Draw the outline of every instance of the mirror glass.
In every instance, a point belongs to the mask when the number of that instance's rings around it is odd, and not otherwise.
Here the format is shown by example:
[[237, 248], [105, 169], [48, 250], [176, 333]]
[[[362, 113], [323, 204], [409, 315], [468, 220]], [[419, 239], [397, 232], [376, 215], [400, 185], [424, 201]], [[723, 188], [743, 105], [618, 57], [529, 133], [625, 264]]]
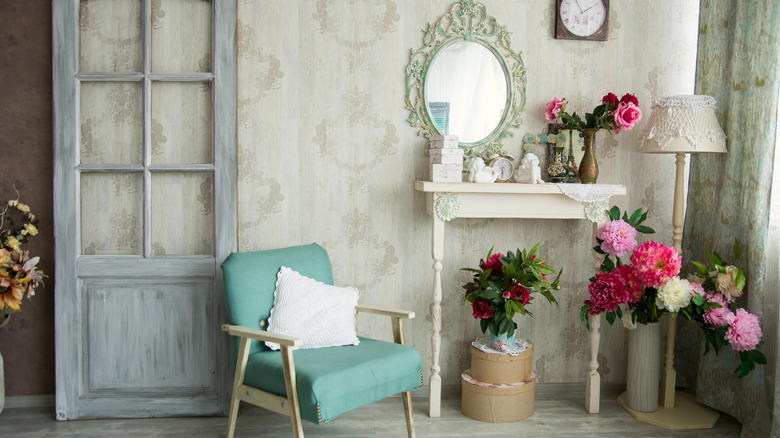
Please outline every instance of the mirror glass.
[[459, 41], [442, 48], [430, 65], [424, 87], [426, 102], [431, 118], [440, 134], [458, 135], [460, 143], [473, 143], [485, 139], [499, 126], [506, 110], [507, 98], [507, 77], [496, 55], [486, 47], [473, 41]]

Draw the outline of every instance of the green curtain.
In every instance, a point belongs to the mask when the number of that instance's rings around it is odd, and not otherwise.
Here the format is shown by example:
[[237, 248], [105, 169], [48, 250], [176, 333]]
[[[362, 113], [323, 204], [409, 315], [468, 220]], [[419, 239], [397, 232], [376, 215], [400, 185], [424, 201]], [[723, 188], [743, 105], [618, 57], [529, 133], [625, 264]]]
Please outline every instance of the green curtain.
[[[778, 93], [780, 41], [780, 0], [701, 0], [696, 81], [696, 93], [714, 96], [718, 103], [717, 116], [727, 135], [729, 154], [703, 154], [692, 156], [683, 240], [684, 269], [692, 267], [690, 260], [707, 262], [704, 247], [730, 258], [735, 238], [739, 241], [742, 255], [737, 264], [747, 273], [748, 281], [745, 294], [736, 304], [758, 315], [762, 322], [765, 345], [760, 349], [766, 354], [776, 351], [777, 339], [776, 322], [767, 325], [765, 317], [777, 318], [777, 311], [763, 308], [766, 301], [773, 302], [778, 290], [765, 290], [766, 255], [773, 162], [777, 131]], [[743, 436], [780, 436], [780, 431], [772, 430], [772, 419], [780, 420], [775, 402], [775, 358], [768, 355], [769, 365], [759, 367], [749, 376], [739, 379], [734, 371], [739, 363], [739, 355], [726, 348], [718, 356], [711, 352], [703, 357], [701, 333], [695, 325], [680, 322], [675, 351], [678, 385], [696, 390], [699, 402], [734, 416], [743, 424]], [[767, 333], [767, 326], [775, 328], [774, 333]]]

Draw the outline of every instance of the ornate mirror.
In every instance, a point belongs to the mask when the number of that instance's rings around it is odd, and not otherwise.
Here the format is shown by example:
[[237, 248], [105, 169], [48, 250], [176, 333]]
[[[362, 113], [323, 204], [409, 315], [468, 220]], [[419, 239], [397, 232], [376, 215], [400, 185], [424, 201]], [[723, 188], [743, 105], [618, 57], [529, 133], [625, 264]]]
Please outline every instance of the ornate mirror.
[[501, 152], [503, 138], [512, 135], [511, 129], [519, 127], [522, 123], [521, 114], [525, 106], [526, 71], [520, 54], [512, 51], [509, 31], [488, 14], [484, 5], [473, 0], [461, 0], [451, 6], [450, 11], [424, 30], [423, 47], [411, 53], [407, 72], [407, 108], [411, 113], [408, 120], [412, 126], [420, 128], [420, 135], [459, 135], [460, 147], [465, 148], [465, 157], [487, 156]]

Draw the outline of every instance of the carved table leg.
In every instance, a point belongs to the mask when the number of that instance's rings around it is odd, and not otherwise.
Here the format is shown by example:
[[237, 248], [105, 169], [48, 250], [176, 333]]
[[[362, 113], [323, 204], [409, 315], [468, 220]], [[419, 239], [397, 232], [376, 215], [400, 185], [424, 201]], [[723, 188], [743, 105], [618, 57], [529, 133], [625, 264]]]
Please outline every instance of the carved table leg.
[[600, 315], [590, 317], [591, 330], [590, 334], [591, 348], [591, 357], [588, 375], [586, 379], [586, 395], [585, 408], [587, 413], [599, 413], [600, 399], [600, 376], [598, 372], [598, 355], [600, 339], [600, 333], [599, 333], [601, 317]]
[[432, 324], [432, 334], [431, 338], [432, 356], [431, 376], [429, 383], [429, 417], [440, 417], [441, 413], [441, 377], [439, 373], [441, 369], [439, 364], [441, 341], [441, 303], [442, 299], [441, 272], [443, 267], [444, 247], [444, 221], [434, 214], [433, 221], [433, 255], [434, 261], [433, 268], [434, 272], [433, 295], [433, 299], [430, 309]]

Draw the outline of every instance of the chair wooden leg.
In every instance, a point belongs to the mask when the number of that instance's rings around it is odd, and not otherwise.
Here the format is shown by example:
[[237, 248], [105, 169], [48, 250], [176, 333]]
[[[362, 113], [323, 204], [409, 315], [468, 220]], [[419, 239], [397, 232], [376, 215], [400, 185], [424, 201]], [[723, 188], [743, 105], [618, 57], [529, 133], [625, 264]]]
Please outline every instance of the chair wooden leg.
[[240, 401], [238, 397], [238, 389], [243, 383], [251, 342], [248, 338], [242, 338], [239, 346], [239, 350], [236, 365], [233, 388], [231, 399], [228, 428], [226, 438], [233, 438], [238, 414]]
[[295, 438], [302, 438], [304, 437], [297, 393], [297, 382], [293, 359], [293, 352], [289, 347], [281, 346], [281, 352], [287, 397], [289, 404], [289, 413]]
[[407, 428], [408, 438], [415, 438], [415, 432], [413, 416], [413, 412], [411, 396], [411, 392], [403, 392], [402, 396], [404, 408]]

